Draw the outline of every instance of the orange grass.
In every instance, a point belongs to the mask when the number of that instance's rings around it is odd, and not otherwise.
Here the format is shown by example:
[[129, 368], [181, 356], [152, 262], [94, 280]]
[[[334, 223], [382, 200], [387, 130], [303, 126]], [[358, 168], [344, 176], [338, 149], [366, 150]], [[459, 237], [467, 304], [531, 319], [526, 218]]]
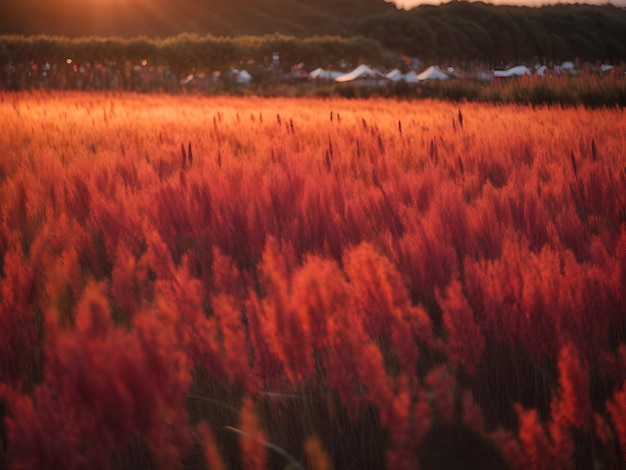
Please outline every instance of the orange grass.
[[0, 95], [0, 437], [0, 465], [21, 468], [281, 468], [287, 465], [306, 468], [572, 468], [624, 466], [626, 378], [626, 120], [624, 112], [420, 102], [267, 99], [37, 93]]

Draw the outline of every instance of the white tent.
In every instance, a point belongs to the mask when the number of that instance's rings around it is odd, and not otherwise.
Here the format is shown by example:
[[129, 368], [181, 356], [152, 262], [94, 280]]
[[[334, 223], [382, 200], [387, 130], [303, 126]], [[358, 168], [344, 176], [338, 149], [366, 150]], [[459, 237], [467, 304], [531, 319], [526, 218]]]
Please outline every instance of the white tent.
[[576, 74], [576, 70], [575, 65], [572, 61], [566, 61], [562, 63], [562, 64], [554, 66], [554, 70], [556, 73], [567, 72], [571, 74]]
[[404, 74], [397, 68], [389, 72], [385, 75], [388, 79], [395, 82], [399, 82], [403, 81], [407, 83], [416, 83], [419, 81], [415, 72], [410, 70], [408, 73]]
[[355, 68], [355, 69], [348, 73], [335, 78], [335, 82], [350, 82], [361, 79], [380, 79], [385, 80], [388, 78], [385, 75], [378, 71], [369, 67], [369, 66], [362, 64]]
[[423, 72], [417, 75], [417, 79], [421, 81], [430, 80], [446, 80], [450, 78], [446, 73], [442, 72], [438, 66], [434, 65], [429, 67]]
[[321, 77], [325, 72], [325, 71], [323, 68], [319, 67], [312, 71], [311, 71], [309, 75], [313, 78], [316, 79]]
[[179, 84], [182, 85], [186, 85], [193, 81], [194, 80], [194, 76], [193, 74], [189, 74], [184, 78], [179, 81]]
[[236, 74], [236, 83], [239, 84], [243, 85], [251, 83], [252, 77], [244, 68], [243, 70], [239, 71]]
[[399, 69], [395, 68], [386, 74], [385, 76], [389, 79], [395, 82], [398, 82], [404, 79], [404, 75]]
[[614, 68], [613, 65], [607, 64], [601, 64], [600, 67], [601, 72], [606, 72], [610, 71]]
[[494, 77], [514, 77], [514, 76], [518, 77], [526, 75], [532, 75], [531, 70], [525, 66], [521, 65], [519, 66], [515, 66], [505, 70], [494, 70]]
[[309, 74], [312, 79], [327, 80], [333, 80], [343, 74], [341, 72], [333, 71], [327, 71], [321, 68], [318, 68], [312, 71]]
[[408, 83], [416, 83], [419, 81], [417, 75], [414, 71], [410, 71], [404, 75], [403, 80]]
[[542, 77], [546, 74], [545, 73], [548, 69], [549, 68], [545, 65], [539, 65], [541, 66], [536, 66], [536, 75]]

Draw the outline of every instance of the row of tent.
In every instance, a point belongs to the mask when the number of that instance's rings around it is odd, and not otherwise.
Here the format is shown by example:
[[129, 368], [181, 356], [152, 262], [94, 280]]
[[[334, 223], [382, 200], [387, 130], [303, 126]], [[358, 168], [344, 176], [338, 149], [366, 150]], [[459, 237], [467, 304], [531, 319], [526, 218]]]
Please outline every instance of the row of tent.
[[[336, 71], [328, 71], [321, 68], [316, 69], [307, 74], [300, 70], [289, 74], [289, 78], [307, 79], [331, 81], [339, 83], [348, 83], [353, 82], [366, 83], [376, 85], [383, 85], [389, 81], [398, 82], [403, 80], [408, 83], [416, 83], [429, 80], [445, 80], [451, 77], [449, 75], [440, 70], [438, 66], [431, 66], [421, 73], [417, 74], [413, 71], [403, 74], [399, 69], [395, 69], [385, 74], [377, 70], [366, 65], [360, 65], [348, 73]], [[253, 78], [247, 70], [231, 69], [230, 75], [238, 85], [245, 85], [250, 83]], [[180, 83], [185, 84], [193, 79], [193, 74]], [[213, 77], [214, 81], [219, 77]]]
[[[416, 83], [439, 80], [446, 80], [456, 76], [453, 69], [443, 71], [435, 64], [418, 74], [414, 71], [404, 73], [396, 68], [385, 74], [367, 65], [361, 64], [348, 73], [336, 71], [330, 71], [318, 68], [308, 73], [301, 69], [291, 73], [290, 78], [321, 80], [339, 83], [356, 83], [382, 86], [390, 81], [397, 82]], [[534, 71], [524, 65], [518, 65], [502, 70], [478, 74], [478, 79], [490, 80], [494, 78], [520, 77], [534, 75], [543, 76], [550, 71], [547, 66], [538, 64], [534, 67]], [[232, 69], [231, 73], [237, 84], [244, 85], [252, 82], [252, 76], [245, 70]], [[557, 73], [577, 73], [577, 70], [572, 62], [565, 62], [554, 66], [551, 71]], [[604, 72], [610, 71], [614, 66], [609, 65], [602, 65], [599, 71]]]
[[347, 73], [343, 73], [334, 71], [327, 71], [320, 68], [313, 70], [310, 74], [310, 78], [315, 79], [333, 81], [340, 83], [346, 83], [358, 81], [383, 82], [390, 81], [398, 82], [403, 80], [408, 83], [417, 83], [421, 81], [432, 80], [445, 80], [451, 77], [442, 71], [436, 65], [428, 67], [426, 70], [419, 74], [413, 71], [404, 74], [398, 69], [394, 69], [386, 74], [381, 72], [366, 65], [362, 64], [357, 67], [353, 70]]
[[[559, 74], [565, 73], [574, 74], [578, 74], [580, 71], [576, 68], [574, 63], [570, 61], [567, 61], [555, 66], [550, 70], [546, 65], [535, 64], [534, 72], [529, 67], [522, 65], [515, 66], [502, 70], [495, 70], [492, 76], [500, 78], [514, 77], [529, 76], [534, 74], [541, 77], [550, 71]], [[614, 67], [609, 64], [602, 64], [597, 68], [599, 72], [604, 73], [612, 71]]]
[[[361, 65], [345, 75], [338, 72], [328, 72], [321, 69], [314, 70], [310, 75], [313, 79], [319, 78], [341, 82], [352, 82], [357, 80], [370, 79], [390, 80], [395, 82], [404, 81], [408, 83], [415, 83], [436, 80], [445, 80], [457, 76], [451, 67], [445, 72], [435, 65], [431, 66], [419, 74], [413, 71], [402, 73], [398, 68], [384, 74], [365, 65]], [[493, 76], [499, 78], [529, 76], [534, 74], [541, 77], [548, 73], [563, 73], [576, 74], [580, 72], [572, 62], [567, 61], [550, 69], [545, 65], [537, 64], [533, 70], [524, 65], [518, 65], [502, 70], [495, 70], [491, 73], [487, 72], [478, 75], [489, 81]], [[604, 73], [612, 71], [613, 65], [603, 64], [598, 67], [598, 71]]]

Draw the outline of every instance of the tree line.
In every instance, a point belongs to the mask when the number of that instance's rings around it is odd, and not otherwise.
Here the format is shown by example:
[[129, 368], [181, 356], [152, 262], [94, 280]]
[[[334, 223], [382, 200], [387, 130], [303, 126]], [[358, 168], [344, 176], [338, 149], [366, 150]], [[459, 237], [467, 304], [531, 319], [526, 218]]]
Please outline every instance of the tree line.
[[395, 11], [356, 19], [351, 25], [351, 33], [363, 34], [378, 40], [385, 47], [422, 58], [434, 60], [478, 60], [492, 64], [498, 61], [511, 63], [539, 59], [546, 61], [557, 61], [575, 58], [616, 62], [626, 59], [626, 9], [608, 5], [601, 6], [581, 5], [553, 5], [537, 8], [513, 6], [496, 6], [480, 2], [453, 1], [439, 6], [423, 5], [410, 11]]
[[75, 63], [92, 62], [122, 64], [126, 62], [136, 63], [145, 60], [150, 64], [167, 66], [177, 73], [185, 73], [194, 68], [211, 71], [241, 66], [275, 65], [274, 55], [278, 56], [278, 64], [287, 67], [303, 62], [310, 66], [335, 66], [344, 61], [355, 64], [361, 61], [383, 63], [389, 54], [375, 39], [360, 37], [345, 38], [341, 37], [321, 36], [301, 39], [291, 36], [278, 35], [227, 37], [201, 36], [194, 34], [183, 34], [163, 39], [143, 37], [129, 38], [114, 37], [110, 38], [100, 37], [72, 38], [53, 36], [0, 36], [0, 64], [33, 62], [40, 64], [47, 62], [61, 64], [69, 59]]
[[[331, 62], [334, 55], [345, 53], [346, 43], [336, 39], [320, 41], [319, 36], [344, 37], [351, 45], [353, 36], [362, 36], [378, 43], [369, 42], [377, 54], [381, 48], [431, 61], [475, 61], [492, 64], [535, 60], [556, 61], [576, 58], [616, 62], [626, 59], [626, 9], [610, 5], [555, 5], [539, 7], [497, 6], [480, 2], [453, 1], [438, 6], [422, 5], [407, 12], [381, 0], [322, 0], [315, 2], [300, 0], [231, 0], [224, 2], [213, 0], [153, 0], [149, 9], [139, 0], [125, 0], [123, 7], [114, 2], [87, 2], [75, 0], [52, 2], [41, 0], [0, 0], [0, 34], [69, 36], [77, 38], [92, 35], [107, 37], [120, 36], [127, 40], [112, 39], [96, 49], [125, 49], [129, 55], [141, 48], [176, 49], [181, 45], [195, 47], [200, 42], [214, 60], [227, 62], [239, 52], [237, 48], [271, 43], [263, 36], [278, 33], [291, 38], [285, 41], [306, 61], [311, 55], [317, 59], [323, 51], [329, 57], [321, 62]], [[198, 34], [203, 40], [180, 39], [178, 35], [185, 32]], [[149, 40], [128, 39], [139, 35], [171, 39]], [[256, 36], [256, 39], [240, 39], [239, 36]], [[89, 39], [85, 44], [105, 41]]]

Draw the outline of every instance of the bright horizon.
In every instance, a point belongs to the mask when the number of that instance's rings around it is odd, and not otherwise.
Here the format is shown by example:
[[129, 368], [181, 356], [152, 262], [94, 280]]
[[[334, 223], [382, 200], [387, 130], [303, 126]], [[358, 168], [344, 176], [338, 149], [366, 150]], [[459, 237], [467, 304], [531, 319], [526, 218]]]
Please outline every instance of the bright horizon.
[[[564, 0], [555, 0], [551, 1], [543, 0], [490, 0], [484, 2], [496, 5], [506, 5], [529, 6], [537, 7], [542, 5], [563, 4], [576, 4], [578, 3], [585, 4], [604, 5], [608, 3], [621, 7], [626, 7], [626, 0], [613, 0], [609, 1], [605, 0], [584, 0], [580, 1]], [[442, 3], [447, 3], [447, 1], [435, 0], [396, 0], [393, 2], [401, 8], [409, 9], [424, 4], [438, 5]]]

